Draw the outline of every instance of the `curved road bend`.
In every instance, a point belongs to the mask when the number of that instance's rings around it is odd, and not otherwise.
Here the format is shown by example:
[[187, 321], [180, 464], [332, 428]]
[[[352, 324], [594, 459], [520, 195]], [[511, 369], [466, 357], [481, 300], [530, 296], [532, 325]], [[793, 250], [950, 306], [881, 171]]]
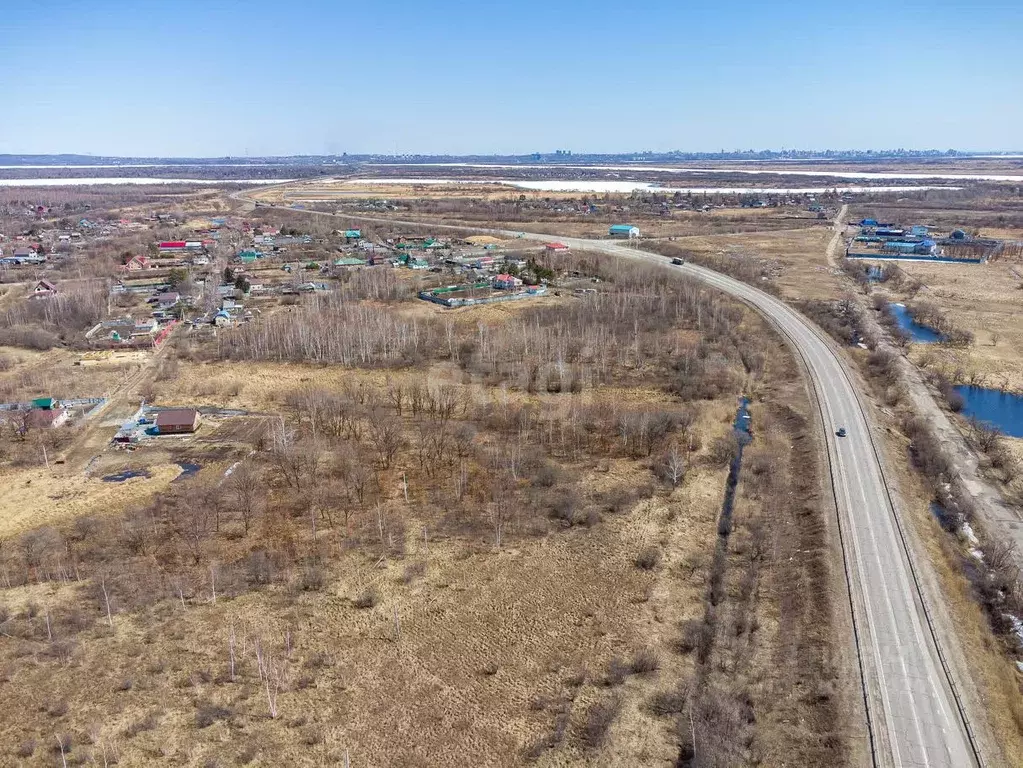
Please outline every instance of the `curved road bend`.
[[[811, 322], [780, 300], [741, 281], [696, 265], [670, 266], [664, 257], [608, 241], [559, 238], [573, 249], [597, 250], [677, 270], [744, 301], [765, 316], [801, 354], [807, 365], [823, 414], [835, 498], [840, 518], [867, 706], [875, 766], [957, 768], [979, 765], [970, 738], [928, 622], [880, 463], [870, 436], [870, 427], [844, 362]], [[460, 226], [428, 225], [459, 230], [474, 229], [496, 235], [546, 241], [553, 236]], [[424, 226], [420, 221], [387, 221], [397, 225]], [[847, 427], [848, 437], [840, 439], [834, 436], [840, 426]], [[346, 215], [342, 217], [381, 221], [378, 217]], [[237, 192], [237, 199], [256, 202]]]
[[[935, 641], [927, 621], [885, 481], [869, 432], [870, 427], [843, 361], [810, 322], [779, 299], [746, 284], [703, 267], [688, 264], [675, 269], [742, 300], [766, 316], [801, 353], [812, 378], [822, 410], [836, 502], [841, 520], [862, 667], [877, 765], [884, 766], [926, 766], [956, 768], [977, 765], [965, 725], [939, 657]], [[665, 264], [664, 257], [597, 240], [599, 250]], [[567, 240], [569, 247], [594, 249], [593, 241]], [[840, 426], [846, 427], [849, 436], [840, 439], [834, 436]]]

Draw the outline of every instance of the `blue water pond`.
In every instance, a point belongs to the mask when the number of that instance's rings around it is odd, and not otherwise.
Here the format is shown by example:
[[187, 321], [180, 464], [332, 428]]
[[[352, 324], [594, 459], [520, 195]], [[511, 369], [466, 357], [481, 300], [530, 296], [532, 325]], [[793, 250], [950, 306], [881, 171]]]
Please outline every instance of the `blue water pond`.
[[905, 305], [898, 303], [890, 303], [889, 308], [900, 328], [908, 333], [914, 343], [937, 343], [945, 340], [944, 335], [934, 329], [916, 322], [910, 315]]
[[136, 477], [149, 478], [151, 475], [146, 469], [126, 469], [121, 472], [101, 477], [103, 482], [123, 482]]
[[994, 389], [968, 385], [961, 385], [954, 388], [964, 398], [963, 416], [972, 417], [996, 427], [1006, 435], [1019, 438], [1023, 436], [1023, 396]]

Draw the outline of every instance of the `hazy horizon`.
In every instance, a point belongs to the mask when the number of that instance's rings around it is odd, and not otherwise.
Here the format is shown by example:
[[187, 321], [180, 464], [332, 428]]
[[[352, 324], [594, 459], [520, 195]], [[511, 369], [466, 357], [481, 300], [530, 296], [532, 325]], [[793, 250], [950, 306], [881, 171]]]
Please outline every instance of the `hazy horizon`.
[[[526, 157], [539, 153], [546, 159], [555, 157], [555, 150], [536, 152], [510, 153], [487, 153], [470, 151], [455, 153], [408, 153], [396, 154], [365, 152], [356, 153], [329, 154], [309, 152], [298, 152], [291, 154], [244, 155], [240, 154], [204, 155], [173, 155], [161, 154], [131, 155], [68, 151], [40, 152], [0, 152], [0, 157], [66, 157], [123, 160], [231, 160], [290, 159], [308, 157], [372, 157], [388, 158], [427, 157], [479, 158], [496, 157]], [[956, 157], [980, 159], [987, 158], [1023, 158], [1023, 150], [1009, 149], [975, 149], [923, 147], [919, 148], [855, 147], [837, 148], [823, 147], [800, 149], [781, 149], [763, 148], [757, 149], [691, 150], [682, 148], [655, 152], [651, 150], [624, 150], [601, 152], [573, 151], [568, 155], [562, 155], [559, 159], [569, 163], [574, 157], [605, 156], [685, 154], [711, 154], [774, 153], [812, 154], [831, 153], [837, 155], [857, 153], [871, 153], [882, 155], [902, 152], [911, 155], [917, 154], [954, 152]]]

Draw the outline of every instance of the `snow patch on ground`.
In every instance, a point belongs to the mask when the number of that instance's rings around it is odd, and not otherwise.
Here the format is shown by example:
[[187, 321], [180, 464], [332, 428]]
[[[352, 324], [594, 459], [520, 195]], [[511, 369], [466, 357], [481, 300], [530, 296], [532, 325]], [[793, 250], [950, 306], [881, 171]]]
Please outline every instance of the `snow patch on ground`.
[[979, 541], [972, 527], [968, 522], [964, 522], [961, 527], [961, 530], [964, 536], [971, 545], [975, 547], [979, 546]]

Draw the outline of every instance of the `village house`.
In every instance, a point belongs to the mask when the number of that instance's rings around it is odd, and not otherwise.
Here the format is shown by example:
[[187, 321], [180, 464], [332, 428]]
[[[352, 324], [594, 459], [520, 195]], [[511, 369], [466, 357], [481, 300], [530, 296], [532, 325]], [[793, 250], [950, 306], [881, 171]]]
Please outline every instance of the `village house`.
[[149, 260], [144, 256], [136, 255], [129, 258], [121, 267], [122, 270], [127, 271], [137, 271], [150, 268]]
[[48, 429], [60, 427], [67, 422], [70, 417], [70, 413], [62, 407], [56, 406], [57, 407], [39, 408], [34, 408], [30, 410], [25, 414], [24, 421], [25, 427], [29, 429]]
[[57, 293], [57, 289], [54, 283], [44, 279], [38, 282], [34, 288], [32, 294], [32, 298], [49, 298]]
[[333, 265], [336, 267], [357, 267], [364, 266], [368, 263], [365, 260], [353, 257], [342, 257], [334, 261]]
[[129, 317], [124, 317], [100, 322], [86, 333], [86, 338], [92, 340], [107, 340], [117, 343], [127, 343], [141, 339], [151, 339], [159, 328], [159, 322], [152, 317], [137, 321]]
[[559, 242], [546, 243], [545, 248], [548, 253], [566, 253], [571, 249], [567, 245]]
[[509, 274], [498, 274], [493, 278], [492, 285], [494, 289], [511, 289], [522, 286], [523, 281], [519, 278]]
[[157, 304], [158, 308], [165, 311], [169, 310], [178, 305], [180, 301], [180, 294], [176, 292], [168, 292], [157, 295]]
[[201, 416], [196, 409], [170, 409], [161, 411], [156, 415], [155, 424], [160, 435], [173, 434], [186, 434], [195, 432], [199, 425]]

